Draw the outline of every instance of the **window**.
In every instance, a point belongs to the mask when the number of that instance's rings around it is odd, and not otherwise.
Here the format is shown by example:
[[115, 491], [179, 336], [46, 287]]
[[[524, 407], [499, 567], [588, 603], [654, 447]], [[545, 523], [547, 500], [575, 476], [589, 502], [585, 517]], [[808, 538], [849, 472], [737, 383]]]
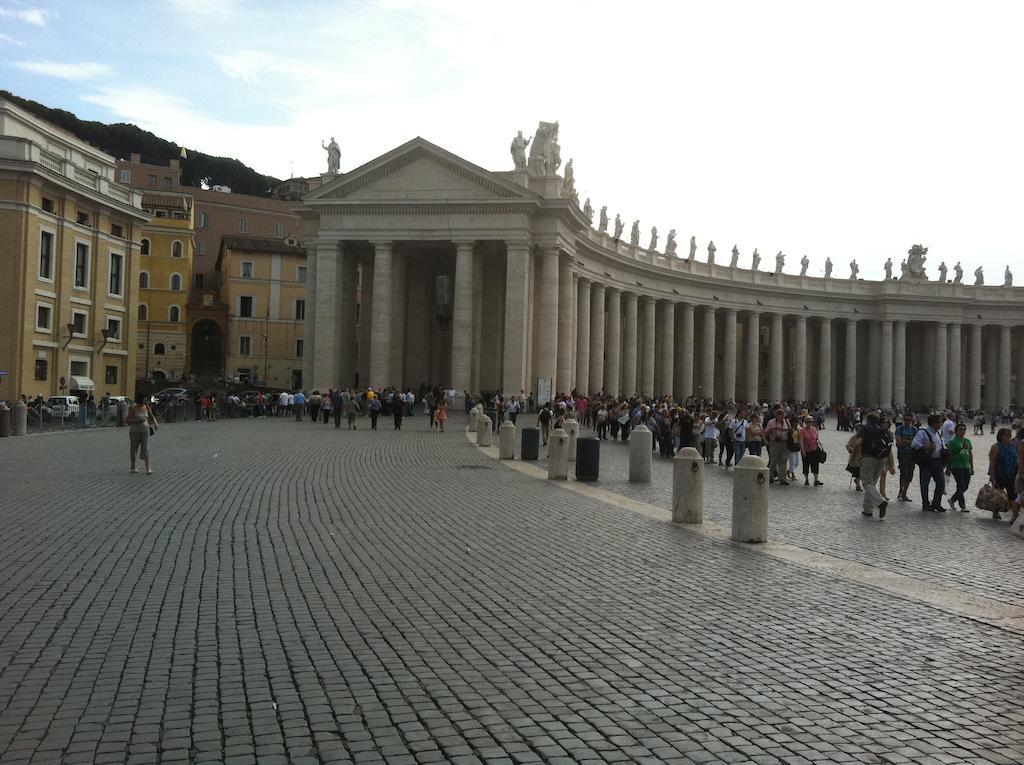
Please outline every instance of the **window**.
[[42, 200], [42, 207], [43, 211], [49, 213], [53, 213], [55, 210], [54, 200], [44, 197]]
[[296, 299], [294, 305], [294, 316], [295, 320], [300, 321], [305, 319], [305, 301], [302, 299]]
[[126, 184], [131, 183], [131, 171], [123, 169], [120, 172], [120, 182]]
[[172, 218], [176, 220], [183, 220], [185, 219], [185, 215], [184, 213], [179, 211], [174, 211], [176, 212], [173, 212]]
[[142, 271], [139, 276], [139, 285], [141, 289], [148, 289], [150, 285], [150, 276], [148, 272]]
[[154, 355], [165, 355], [165, 345], [162, 343], [157, 343], [154, 347]]
[[204, 274], [198, 273], [194, 275], [194, 287], [201, 289], [204, 287]]
[[209, 225], [209, 214], [206, 212], [200, 212], [199, 215], [198, 228], [207, 228]]
[[117, 341], [121, 341], [121, 320], [107, 317], [107, 334], [109, 339]]
[[48, 305], [36, 303], [36, 330], [50, 332], [52, 329], [52, 307]]
[[116, 224], [111, 224], [111, 235], [118, 238], [123, 238], [123, 227]]
[[73, 311], [72, 315], [73, 333], [76, 336], [85, 336], [87, 332], [86, 328], [88, 317], [87, 313], [79, 311]]
[[298, 338], [295, 342], [295, 356], [298, 358], [302, 358], [303, 354], [304, 344], [303, 338]]
[[181, 258], [183, 255], [183, 246], [181, 241], [172, 241], [171, 253], [172, 257], [177, 258]]
[[48, 377], [48, 359], [35, 359], [35, 369], [34, 380], [46, 380]]
[[252, 279], [254, 276], [254, 262], [243, 261], [241, 264], [241, 278]]
[[82, 212], [77, 212], [77, 221], [79, 224], [88, 226], [90, 221], [88, 213]]
[[110, 253], [110, 260], [109, 285], [109, 294], [116, 296], [122, 295], [123, 289], [123, 256], [116, 253]]
[[168, 190], [172, 189], [173, 180], [170, 176], [165, 176], [163, 180], [164, 180], [164, 188]]
[[250, 296], [240, 296], [239, 301], [239, 316], [245, 318], [251, 318], [253, 315], [253, 305], [254, 299]]
[[172, 274], [170, 281], [170, 291], [180, 291], [182, 288], [182, 278], [180, 274]]
[[140, 254], [146, 256], [150, 255], [150, 240], [143, 238], [140, 244]]
[[40, 231], [40, 238], [39, 265], [39, 278], [48, 281], [52, 281], [53, 277], [53, 254], [54, 236], [53, 232], [47, 231]]
[[118, 370], [117, 366], [107, 365], [105, 368], [105, 380], [106, 384], [117, 384]]
[[157, 218], [166, 218], [167, 214], [166, 210], [157, 210], [155, 214]]
[[251, 356], [251, 349], [252, 345], [250, 336], [239, 336], [239, 355], [244, 356]]
[[278, 238], [283, 238], [284, 234], [284, 224], [279, 222], [280, 223], [275, 223], [275, 236]]
[[141, 321], [148, 321], [148, 306], [145, 304], [139, 304], [138, 309], [138, 319]]
[[89, 245], [80, 242], [76, 244], [74, 279], [74, 288], [88, 289], [89, 255]]
[[177, 305], [169, 307], [169, 321], [173, 323], [179, 322], [180, 318], [180, 309]]
[[307, 268], [304, 266], [297, 266], [297, 281], [301, 283], [306, 283], [306, 278]]
[[206, 254], [206, 242], [203, 240], [199, 240], [197, 243], [197, 253], [202, 256]]
[[150, 174], [148, 177], [148, 183], [149, 187], [155, 188], [157, 185], [157, 176], [154, 174]]
[[239, 233], [247, 233], [248, 227], [248, 223], [247, 218], [243, 217], [239, 219]]
[[86, 360], [72, 360], [70, 363], [70, 372], [71, 376], [89, 377], [89, 362]]

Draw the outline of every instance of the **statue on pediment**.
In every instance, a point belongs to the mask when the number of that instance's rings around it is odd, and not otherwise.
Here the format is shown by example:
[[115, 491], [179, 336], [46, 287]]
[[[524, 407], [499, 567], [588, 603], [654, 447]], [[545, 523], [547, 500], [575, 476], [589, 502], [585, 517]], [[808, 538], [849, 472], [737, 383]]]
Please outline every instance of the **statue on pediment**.
[[591, 223], [593, 222], [594, 212], [592, 207], [590, 198], [586, 198], [583, 208], [584, 214]]
[[778, 275], [782, 274], [785, 262], [785, 256], [781, 250], [776, 254], [776, 261], [775, 274]]
[[961, 284], [963, 277], [963, 270], [960, 262], [958, 261], [954, 267], [954, 277], [953, 284]]
[[916, 243], [908, 251], [908, 256], [907, 260], [910, 279], [919, 280], [926, 280], [927, 278], [924, 265], [927, 259], [926, 256], [928, 248]]
[[526, 150], [532, 139], [524, 137], [521, 129], [512, 140], [510, 149], [514, 164], [515, 170], [523, 170], [527, 169], [527, 163]]
[[983, 267], [979, 266], [974, 273], [976, 286], [984, 285], [984, 280]]
[[809, 266], [809, 257], [805, 254], [801, 259], [800, 263], [801, 267], [800, 276], [806, 276]]
[[624, 223], [621, 219], [621, 215], [617, 213], [615, 218], [614, 225], [614, 240], [618, 241], [621, 237], [624, 227]]
[[825, 263], [825, 270], [824, 274], [825, 278], [832, 278], [833, 264], [830, 257], [827, 257]]
[[630, 245], [635, 247], [639, 245], [640, 235], [639, 218], [633, 222], [631, 229], [630, 240]]
[[708, 258], [707, 260], [708, 264], [715, 264], [715, 257], [717, 249], [712, 239], [708, 245]]
[[947, 282], [947, 277], [948, 269], [944, 261], [940, 263], [938, 269], [939, 273], [939, 277], [938, 281], [943, 284]]
[[1008, 266], [1006, 266], [1004, 273], [1004, 282], [1003, 286], [1009, 287], [1013, 285], [1013, 275]]
[[752, 264], [751, 271], [757, 271], [761, 260], [761, 257], [756, 247], [752, 255]]
[[893, 262], [891, 257], [889, 257], [884, 264], [885, 278], [887, 281], [893, 279]]
[[735, 269], [738, 265], [739, 254], [738, 246], [734, 245], [732, 249], [731, 254], [730, 267]]
[[322, 140], [322, 148], [327, 152], [328, 158], [328, 167], [327, 174], [339, 174], [341, 152], [338, 144], [332, 135], [329, 144], [325, 144]]
[[854, 258], [850, 263], [850, 279], [855, 280], [859, 278], [859, 266]]
[[538, 127], [532, 139], [530, 150], [528, 168], [536, 175], [544, 176], [556, 173], [561, 163], [560, 148], [557, 143], [558, 133], [558, 122], [550, 123], [542, 121], [538, 123]]
[[567, 163], [565, 167], [563, 182], [563, 188], [570, 192], [570, 194], [575, 193], [574, 171], [573, 164], [573, 159], [570, 159]]
[[650, 234], [650, 241], [649, 245], [648, 250], [652, 254], [656, 252], [657, 245], [658, 241], [658, 230], [656, 226], [652, 226]]
[[910, 278], [909, 264], [908, 264], [907, 260], [903, 260], [900, 265], [901, 273], [900, 280], [906, 280]]
[[672, 228], [669, 232], [666, 239], [665, 254], [668, 257], [675, 257], [677, 249], [676, 234], [676, 230]]
[[609, 221], [607, 211], [607, 206], [603, 205], [600, 210], [599, 215], [599, 225], [598, 230], [602, 233], [607, 233]]
[[696, 255], [697, 245], [695, 240], [695, 236], [691, 236], [689, 248], [689, 254], [688, 258], [690, 261], [694, 260]]

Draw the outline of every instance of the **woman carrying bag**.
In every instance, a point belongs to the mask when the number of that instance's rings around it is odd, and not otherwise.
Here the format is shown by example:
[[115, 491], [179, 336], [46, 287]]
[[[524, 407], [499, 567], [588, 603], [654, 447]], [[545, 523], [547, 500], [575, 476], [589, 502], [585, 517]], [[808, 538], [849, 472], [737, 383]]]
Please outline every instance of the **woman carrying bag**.
[[146, 400], [145, 395], [139, 394], [136, 399], [125, 420], [129, 426], [130, 448], [130, 473], [138, 473], [136, 466], [136, 457], [137, 451], [145, 465], [147, 475], [152, 475], [152, 470], [148, 444], [150, 436], [155, 434], [158, 427], [156, 418]]

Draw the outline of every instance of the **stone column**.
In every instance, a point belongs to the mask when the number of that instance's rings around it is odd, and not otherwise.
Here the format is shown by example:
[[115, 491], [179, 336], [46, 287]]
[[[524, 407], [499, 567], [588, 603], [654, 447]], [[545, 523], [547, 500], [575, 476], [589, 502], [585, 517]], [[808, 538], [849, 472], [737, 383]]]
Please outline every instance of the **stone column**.
[[316, 293], [316, 338], [313, 379], [306, 384], [316, 388], [334, 387], [338, 384], [340, 347], [339, 340], [340, 308], [338, 300], [340, 269], [339, 241], [322, 241], [317, 244]]
[[1012, 337], [1010, 325], [1004, 324], [1000, 327], [998, 361], [997, 406], [1001, 409], [1008, 409], [1011, 403]]
[[805, 315], [796, 317], [795, 330], [794, 379], [794, 397], [797, 401], [802, 402], [807, 400], [807, 323]]
[[661, 323], [662, 327], [661, 338], [658, 343], [662, 360], [661, 369], [662, 373], [658, 388], [654, 393], [659, 396], [672, 395], [674, 391], [674, 353], [675, 341], [674, 337], [675, 325], [675, 303], [671, 301], [666, 301], [660, 304], [662, 313]]
[[962, 376], [962, 356], [961, 352], [962, 342], [962, 325], [958, 323], [952, 323], [949, 328], [948, 374], [947, 391], [949, 400], [955, 408], [963, 405], [963, 399], [961, 386]]
[[832, 384], [832, 324], [831, 319], [822, 317], [819, 321], [819, 350], [817, 363], [818, 367], [818, 400], [827, 405], [831, 404], [832, 396], [831, 392]]
[[644, 395], [654, 395], [656, 382], [654, 378], [656, 311], [656, 305], [654, 299], [643, 295], [640, 299], [642, 329], [642, 344], [640, 364], [640, 393]]
[[981, 408], [981, 383], [983, 350], [982, 345], [983, 338], [982, 325], [978, 324], [971, 324], [970, 344], [969, 351], [970, 360], [968, 368], [968, 407], [976, 410]]
[[760, 316], [758, 312], [752, 311], [747, 314], [746, 337], [746, 373], [745, 396], [749, 402], [756, 402], [759, 398], [759, 388]]
[[878, 397], [880, 405], [886, 409], [892, 407], [893, 397], [893, 345], [894, 341], [893, 330], [893, 321], [884, 319], [881, 323], [880, 369], [879, 374], [879, 393]]
[[589, 280], [579, 278], [577, 289], [577, 348], [576, 363], [577, 367], [575, 386], [580, 393], [585, 396], [592, 392], [590, 385], [590, 354], [591, 332], [590, 324], [591, 304], [591, 285]]
[[846, 319], [846, 337], [845, 350], [843, 403], [847, 405], [853, 405], [857, 403], [857, 321], [853, 319]]
[[[408, 387], [412, 382], [405, 379], [404, 361], [407, 295], [406, 265], [407, 259], [406, 254], [401, 249], [392, 253], [392, 281], [391, 304], [392, 323], [391, 346], [392, 350], [390, 366], [393, 383], [402, 388]], [[429, 303], [433, 307], [433, 300]]]
[[315, 329], [317, 321], [316, 314], [316, 292], [317, 278], [315, 249], [311, 247], [306, 260], [306, 285], [305, 289], [306, 309], [303, 337], [304, 337], [303, 360], [302, 366], [303, 372], [303, 381], [305, 385], [314, 385], [315, 371]]
[[572, 258], [566, 255], [560, 255], [558, 262], [558, 326], [556, 379], [553, 393], [560, 392], [568, 393], [572, 386], [573, 342], [573, 311], [574, 289], [572, 275]]
[[637, 330], [637, 294], [630, 292], [624, 292], [621, 299], [624, 309], [624, 334], [622, 346], [622, 367], [620, 393], [625, 396], [633, 396], [637, 391], [637, 345], [638, 341]]
[[590, 312], [591, 343], [590, 348], [590, 381], [591, 391], [595, 393], [604, 390], [605, 316], [605, 286], [595, 282], [591, 287]]
[[933, 356], [934, 362], [932, 379], [933, 387], [933, 404], [939, 408], [944, 408], [948, 401], [947, 378], [947, 368], [949, 363], [947, 337], [947, 326], [943, 321], [935, 324], [935, 351]]
[[784, 344], [783, 334], [784, 328], [784, 318], [782, 314], [774, 313], [771, 318], [770, 343], [769, 378], [769, 395], [770, 403], [773, 407], [783, 399], [783, 378]]
[[375, 389], [385, 387], [398, 383], [392, 379], [390, 364], [391, 360], [392, 286], [392, 265], [393, 247], [391, 242], [374, 242], [372, 325], [370, 335], [370, 364], [368, 384]]
[[705, 306], [704, 312], [703, 345], [701, 372], [701, 396], [715, 399], [715, 367], [716, 333], [717, 335], [715, 308], [711, 306]]
[[527, 387], [526, 379], [527, 327], [527, 311], [530, 261], [531, 255], [528, 244], [521, 242], [507, 242], [506, 277], [503, 368], [502, 377], [502, 390], [507, 394], [517, 393]]
[[737, 340], [737, 310], [730, 308], [724, 311], [723, 361], [722, 380], [722, 399], [727, 400], [736, 400]]
[[451, 385], [460, 397], [466, 391], [471, 391], [471, 376], [473, 352], [473, 295], [475, 260], [473, 242], [457, 242], [453, 302]]
[[[340, 299], [340, 376], [338, 382], [346, 387], [355, 385], [357, 366], [357, 302], [359, 275], [359, 256], [354, 244], [342, 245], [342, 251], [340, 264], [341, 272]], [[307, 305], [307, 317], [309, 313], [309, 306]]]
[[622, 345], [621, 326], [621, 294], [620, 290], [608, 287], [605, 291], [606, 323], [604, 389], [613, 396], [620, 394], [621, 378], [621, 349]]
[[906, 330], [907, 326], [905, 321], [899, 320], [894, 323], [893, 394], [893, 403], [895, 407], [903, 407], [907, 403], [906, 388]]
[[680, 335], [675, 338], [676, 342], [675, 353], [680, 355], [680, 379], [676, 382], [683, 401], [694, 393], [694, 305], [686, 302], [682, 307], [682, 322]]
[[1018, 344], [1017, 367], [1016, 399], [1018, 412], [1024, 405], [1024, 335], [1018, 330]]
[[[558, 249], [553, 247], [542, 247], [540, 253], [540, 265], [539, 282], [535, 285], [536, 315], [538, 326], [536, 333], [538, 347], [535, 354], [534, 376], [539, 379], [550, 379], [552, 383], [552, 393], [556, 392], [559, 332], [560, 325], [559, 320], [559, 278], [560, 274]], [[526, 391], [536, 390], [536, 380], [529, 380]]]

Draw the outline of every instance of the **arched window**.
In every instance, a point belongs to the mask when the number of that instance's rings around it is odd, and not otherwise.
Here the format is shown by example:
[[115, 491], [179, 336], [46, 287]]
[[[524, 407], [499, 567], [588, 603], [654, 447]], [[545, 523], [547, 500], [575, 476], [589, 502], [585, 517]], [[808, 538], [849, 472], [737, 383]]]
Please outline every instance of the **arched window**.
[[181, 258], [183, 255], [183, 246], [181, 241], [172, 241], [171, 253], [172, 257], [177, 258]]
[[154, 355], [165, 355], [165, 345], [162, 343], [157, 343], [154, 348]]
[[150, 282], [150, 276], [148, 272], [142, 271], [139, 276], [139, 284], [140, 288], [144, 289], [149, 288]]
[[182, 278], [180, 274], [173, 274], [170, 279], [170, 291], [180, 291], [182, 288]]
[[150, 254], [150, 240], [143, 238], [140, 244], [140, 253], [145, 256]]
[[142, 321], [148, 320], [148, 306], [145, 304], [139, 304], [138, 309], [138, 319]]
[[169, 321], [175, 323], [179, 321], [180, 314], [180, 310], [178, 306], [172, 305], [169, 309]]

